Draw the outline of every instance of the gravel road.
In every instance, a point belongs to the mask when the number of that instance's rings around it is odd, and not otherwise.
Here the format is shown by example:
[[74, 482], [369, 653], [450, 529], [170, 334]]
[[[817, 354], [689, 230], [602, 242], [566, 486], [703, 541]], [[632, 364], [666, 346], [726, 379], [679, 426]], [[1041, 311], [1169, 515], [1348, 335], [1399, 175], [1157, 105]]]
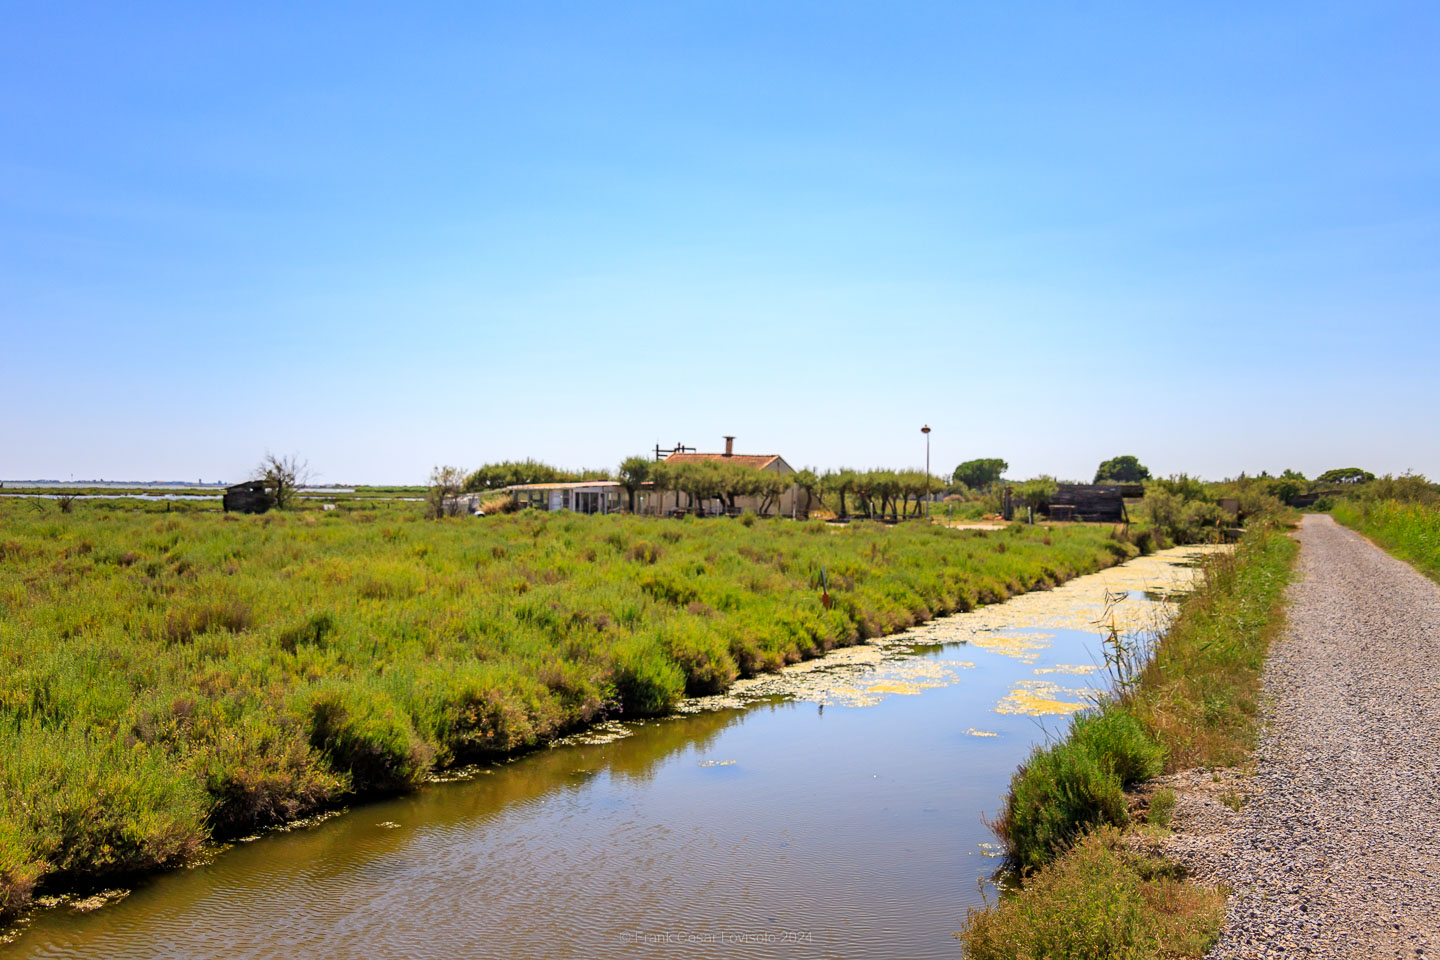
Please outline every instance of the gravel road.
[[[1181, 774], [1173, 785], [1181, 795], [1171, 853], [1189, 864], [1202, 882], [1226, 883], [1234, 890], [1224, 931], [1212, 958], [1440, 958], [1440, 587], [1325, 516], [1311, 514], [1300, 527], [1299, 577], [1290, 588], [1289, 627], [1272, 649], [1264, 680], [1270, 704], [1253, 777]], [[1247, 799], [1238, 814], [1229, 810], [1239, 796]]]

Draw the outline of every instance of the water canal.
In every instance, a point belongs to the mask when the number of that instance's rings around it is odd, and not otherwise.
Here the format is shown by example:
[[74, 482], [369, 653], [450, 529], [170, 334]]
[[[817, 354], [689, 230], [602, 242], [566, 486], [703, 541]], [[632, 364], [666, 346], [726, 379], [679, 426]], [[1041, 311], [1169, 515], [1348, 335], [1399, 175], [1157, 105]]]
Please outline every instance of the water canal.
[[393, 801], [363, 805], [324, 820], [233, 845], [199, 866], [155, 878], [98, 910], [66, 904], [38, 913], [0, 957], [189, 958], [293, 957], [544, 958], [956, 957], [955, 931], [967, 907], [978, 903], [999, 862], [981, 815], [993, 812], [1015, 766], [1103, 682], [1099, 620], [1109, 595], [1127, 595], [1113, 611], [1123, 629], [1140, 630], [1164, 615], [1166, 597], [1187, 589], [1201, 548], [1180, 548], [978, 611], [931, 622], [905, 634], [739, 685], [731, 695], [687, 703], [687, 714], [661, 720], [609, 727], [503, 765], [480, 769]]

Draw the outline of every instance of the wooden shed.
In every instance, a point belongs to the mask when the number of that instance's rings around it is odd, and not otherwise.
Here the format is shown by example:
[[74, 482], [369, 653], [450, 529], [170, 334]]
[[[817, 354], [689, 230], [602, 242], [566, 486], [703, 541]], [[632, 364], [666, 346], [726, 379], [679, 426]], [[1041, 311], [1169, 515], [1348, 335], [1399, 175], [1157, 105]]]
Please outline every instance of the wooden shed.
[[222, 499], [222, 505], [225, 512], [236, 512], [257, 514], [264, 513], [275, 505], [275, 498], [270, 489], [272, 482], [263, 480], [252, 480], [227, 487]]
[[1050, 516], [1056, 519], [1062, 518], [1091, 522], [1129, 522], [1124, 502], [1125, 497], [1143, 495], [1143, 488], [1139, 485], [1113, 484], [1078, 484], [1060, 483], [1051, 499]]

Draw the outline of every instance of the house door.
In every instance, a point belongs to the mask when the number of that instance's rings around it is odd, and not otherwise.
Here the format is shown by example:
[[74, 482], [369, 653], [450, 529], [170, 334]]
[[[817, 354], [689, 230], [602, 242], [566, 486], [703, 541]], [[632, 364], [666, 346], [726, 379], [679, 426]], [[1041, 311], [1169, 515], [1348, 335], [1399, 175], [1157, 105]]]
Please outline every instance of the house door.
[[575, 495], [575, 511], [587, 514], [593, 514], [599, 511], [599, 493], [595, 492], [577, 492]]

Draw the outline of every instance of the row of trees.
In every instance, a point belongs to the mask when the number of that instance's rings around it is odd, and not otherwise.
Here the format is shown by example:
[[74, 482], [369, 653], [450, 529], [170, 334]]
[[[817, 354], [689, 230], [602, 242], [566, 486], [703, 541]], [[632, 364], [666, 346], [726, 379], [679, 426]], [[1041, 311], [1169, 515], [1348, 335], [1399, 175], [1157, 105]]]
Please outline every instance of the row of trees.
[[443, 502], [461, 492], [481, 492], [518, 484], [568, 482], [595, 479], [615, 479], [625, 487], [630, 511], [635, 512], [637, 494], [647, 487], [660, 497], [671, 492], [685, 494], [693, 507], [717, 499], [733, 512], [740, 497], [757, 498], [757, 512], [765, 516], [776, 509], [784, 493], [794, 485], [802, 496], [797, 509], [805, 514], [818, 507], [842, 516], [899, 517], [920, 515], [926, 495], [940, 490], [935, 479], [918, 470], [838, 470], [819, 473], [808, 468], [789, 475], [759, 470], [717, 459], [671, 463], [633, 455], [621, 462], [614, 474], [601, 470], [566, 471], [535, 460], [490, 463], [467, 475], [454, 467], [437, 467], [431, 477], [429, 501], [432, 515], [444, 515]]
[[571, 482], [612, 479], [611, 472], [602, 469], [565, 470], [531, 459], [520, 461], [505, 461], [484, 465], [466, 477], [463, 486], [465, 492], [481, 492], [521, 484]]
[[[675, 463], [662, 462], [648, 462], [647, 478], [658, 496], [663, 497], [668, 490], [686, 493], [695, 506], [714, 498], [723, 501], [730, 511], [735, 511], [738, 497], [758, 497], [757, 513], [764, 516], [777, 506], [781, 497], [797, 480], [798, 475], [784, 475], [720, 461], [696, 461]], [[622, 464], [622, 477], [628, 474], [630, 480], [622, 480], [630, 494], [632, 511], [634, 507], [634, 470], [626, 471]], [[628, 463], [634, 466], [634, 457]]]

